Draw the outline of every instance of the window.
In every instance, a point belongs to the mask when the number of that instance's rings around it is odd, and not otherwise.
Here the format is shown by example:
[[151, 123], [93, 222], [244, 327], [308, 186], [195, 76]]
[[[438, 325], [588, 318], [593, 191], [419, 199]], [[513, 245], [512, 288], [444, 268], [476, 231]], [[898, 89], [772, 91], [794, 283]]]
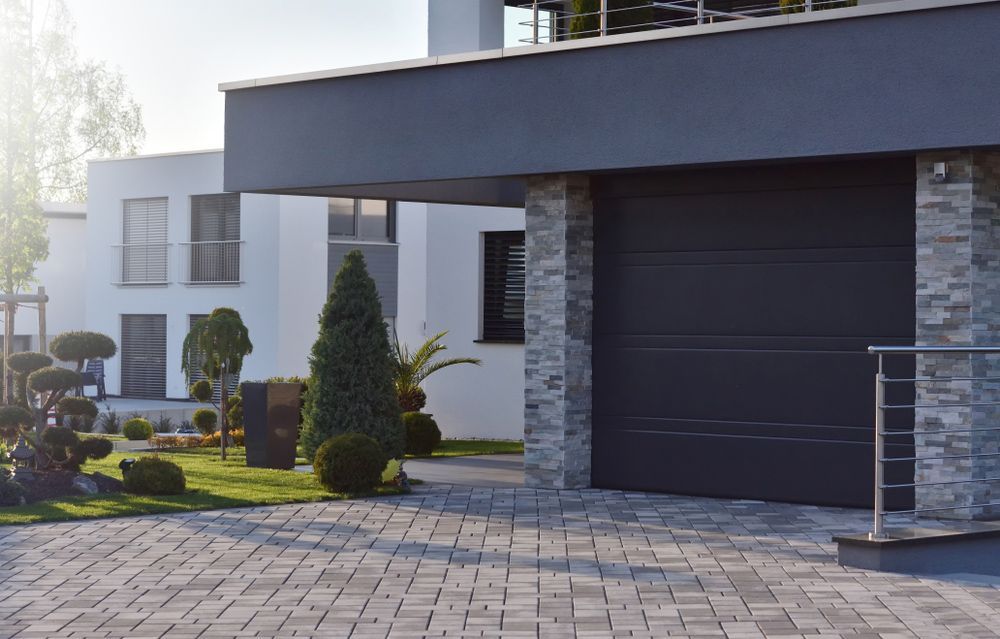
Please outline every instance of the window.
[[350, 240], [387, 243], [394, 241], [394, 206], [386, 200], [358, 199], [332, 197], [328, 199], [328, 232], [331, 240]]
[[508, 232], [488, 232], [483, 234], [483, 262], [482, 341], [524, 342], [524, 312], [526, 275], [525, 266], [525, 231], [512, 231]]
[[240, 196], [237, 192], [224, 194], [200, 195], [191, 197], [191, 227], [190, 242], [185, 245], [187, 255], [185, 261], [189, 268], [186, 284], [235, 284], [241, 281], [240, 267], [241, 263]]
[[161, 399], [166, 397], [166, 315], [121, 315], [121, 393], [122, 397], [153, 399]]
[[167, 240], [167, 198], [126, 199], [123, 204], [123, 221], [122, 244], [116, 249], [119, 249], [113, 275], [116, 284], [167, 284], [168, 247]]

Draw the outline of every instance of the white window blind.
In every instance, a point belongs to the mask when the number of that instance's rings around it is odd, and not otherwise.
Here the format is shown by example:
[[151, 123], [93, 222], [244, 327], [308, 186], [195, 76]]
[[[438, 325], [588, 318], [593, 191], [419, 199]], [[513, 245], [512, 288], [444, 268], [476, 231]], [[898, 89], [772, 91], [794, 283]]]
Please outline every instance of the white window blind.
[[123, 207], [123, 231], [122, 240], [121, 279], [122, 283], [167, 283], [168, 246], [167, 242], [168, 234], [167, 226], [168, 198], [125, 199]]

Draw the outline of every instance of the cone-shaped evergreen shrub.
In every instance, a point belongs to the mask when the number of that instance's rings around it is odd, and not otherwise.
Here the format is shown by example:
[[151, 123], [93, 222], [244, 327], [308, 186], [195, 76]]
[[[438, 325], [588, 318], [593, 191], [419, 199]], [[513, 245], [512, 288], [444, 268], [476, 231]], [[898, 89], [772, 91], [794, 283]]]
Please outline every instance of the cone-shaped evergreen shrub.
[[312, 376], [305, 398], [303, 416], [302, 441], [305, 457], [312, 459], [320, 445], [333, 436], [353, 432], [368, 435], [377, 441], [388, 459], [403, 455], [405, 440], [400, 407], [395, 393], [387, 327], [383, 320], [381, 306], [375, 284], [367, 271], [362, 252], [355, 250], [348, 253], [335, 279], [332, 290], [321, 314], [319, 336], [313, 347], [310, 359]]

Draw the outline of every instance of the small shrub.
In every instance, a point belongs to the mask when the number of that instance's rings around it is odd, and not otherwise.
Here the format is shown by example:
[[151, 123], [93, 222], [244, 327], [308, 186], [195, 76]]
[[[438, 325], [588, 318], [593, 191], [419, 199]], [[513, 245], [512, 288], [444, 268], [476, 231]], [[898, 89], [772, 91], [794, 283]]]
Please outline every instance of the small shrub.
[[67, 396], [59, 400], [56, 406], [57, 413], [61, 415], [83, 417], [90, 417], [92, 420], [98, 416], [98, 409], [96, 405], [92, 400], [82, 397], [77, 397]]
[[0, 479], [0, 506], [16, 506], [21, 505], [25, 492], [23, 488], [18, 482], [7, 479]]
[[49, 349], [59, 360], [69, 362], [81, 362], [87, 359], [109, 359], [117, 353], [117, 347], [113, 339], [101, 333], [86, 331], [73, 331], [59, 334], [50, 342]]
[[160, 417], [153, 422], [154, 430], [157, 433], [170, 433], [173, 429], [173, 422], [171, 417], [161, 414]]
[[201, 441], [194, 437], [174, 435], [158, 435], [154, 437], [153, 442], [156, 448], [161, 449], [173, 448], [190, 447], [194, 446]]
[[124, 435], [128, 440], [135, 441], [148, 440], [152, 438], [154, 431], [152, 424], [147, 420], [143, 418], [130, 418], [123, 426], [122, 430]]
[[429, 414], [417, 412], [407, 412], [402, 415], [404, 425], [406, 429], [406, 453], [413, 455], [430, 455], [436, 447], [440, 444], [442, 436], [439, 427]]
[[82, 378], [80, 374], [73, 370], [56, 366], [48, 366], [30, 373], [27, 379], [28, 388], [37, 393], [60, 391], [77, 387], [82, 384]]
[[382, 472], [386, 465], [386, 457], [377, 441], [370, 437], [359, 433], [346, 433], [329, 439], [318, 448], [314, 460], [314, 472], [319, 482], [331, 492], [364, 492], [373, 490], [381, 481]]
[[127, 492], [136, 494], [159, 495], [175, 495], [184, 493], [186, 485], [183, 469], [175, 463], [156, 457], [144, 457], [136, 461], [124, 475], [124, 485]]
[[80, 442], [78, 435], [72, 429], [61, 426], [48, 426], [42, 431], [41, 438], [42, 442], [45, 446], [47, 452], [55, 462], [60, 463], [69, 461], [70, 455], [70, 450], [75, 448]]
[[205, 435], [210, 435], [216, 430], [218, 423], [218, 416], [217, 412], [211, 409], [202, 408], [195, 411], [192, 418], [194, 425], [199, 431]]
[[[214, 433], [201, 437], [200, 444], [201, 447], [220, 447], [221, 443], [221, 431], [215, 431]], [[245, 437], [243, 429], [234, 429], [229, 431], [230, 436], [234, 446], [241, 447], [245, 445]]]
[[28, 428], [33, 425], [33, 418], [30, 412], [26, 409], [20, 406], [0, 406], [0, 430], [6, 437], [11, 438], [20, 433], [21, 429]]
[[16, 373], [27, 375], [42, 368], [52, 366], [53, 362], [52, 358], [41, 353], [35, 352], [22, 352], [12, 354], [8, 359], [8, 366]]
[[229, 398], [228, 403], [227, 418], [228, 424], [230, 429], [241, 429], [244, 427], [243, 414], [243, 408], [242, 397], [239, 393]]
[[120, 417], [115, 410], [110, 409], [105, 413], [99, 415], [97, 422], [103, 433], [110, 435], [115, 435], [120, 434], [122, 422]]
[[189, 392], [193, 398], [200, 402], [205, 403], [212, 400], [213, 392], [213, 388], [211, 382], [207, 380], [199, 380], [190, 386]]
[[96, 460], [103, 459], [112, 453], [114, 448], [112, 440], [101, 437], [90, 437], [81, 439], [77, 445], [72, 449], [73, 456], [83, 460], [89, 459]]

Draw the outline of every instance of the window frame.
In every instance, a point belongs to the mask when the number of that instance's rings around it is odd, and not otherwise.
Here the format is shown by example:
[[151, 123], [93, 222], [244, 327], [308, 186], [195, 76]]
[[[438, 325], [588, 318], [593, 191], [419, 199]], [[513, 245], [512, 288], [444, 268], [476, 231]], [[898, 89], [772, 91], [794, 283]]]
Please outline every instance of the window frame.
[[[329, 242], [352, 243], [396, 244], [396, 215], [397, 209], [395, 200], [372, 198], [354, 198], [335, 196], [329, 196], [327, 200], [327, 236]], [[362, 233], [362, 201], [374, 201], [386, 203], [387, 229], [387, 236], [375, 238], [367, 237]], [[330, 203], [331, 199], [352, 200], [353, 209], [354, 234], [332, 234], [330, 227]]]
[[[493, 241], [507, 242], [508, 247], [520, 244], [522, 255], [526, 248], [526, 234], [524, 230], [498, 230], [480, 232], [480, 264], [479, 327], [477, 343], [525, 344], [524, 321], [524, 306], [526, 299], [526, 289], [527, 267], [525, 256], [520, 263], [521, 297], [519, 301], [521, 308], [521, 324], [519, 334], [514, 334], [508, 329], [499, 328], [494, 324], [505, 320], [501, 317], [492, 318], [488, 317], [491, 300], [494, 306], [501, 295], [503, 306], [509, 305], [510, 287], [510, 263], [503, 274], [503, 291], [493, 291], [490, 287], [495, 287], [500, 280], [500, 274], [491, 274], [490, 252], [496, 250], [488, 245]], [[515, 284], [518, 279], [515, 271]]]

